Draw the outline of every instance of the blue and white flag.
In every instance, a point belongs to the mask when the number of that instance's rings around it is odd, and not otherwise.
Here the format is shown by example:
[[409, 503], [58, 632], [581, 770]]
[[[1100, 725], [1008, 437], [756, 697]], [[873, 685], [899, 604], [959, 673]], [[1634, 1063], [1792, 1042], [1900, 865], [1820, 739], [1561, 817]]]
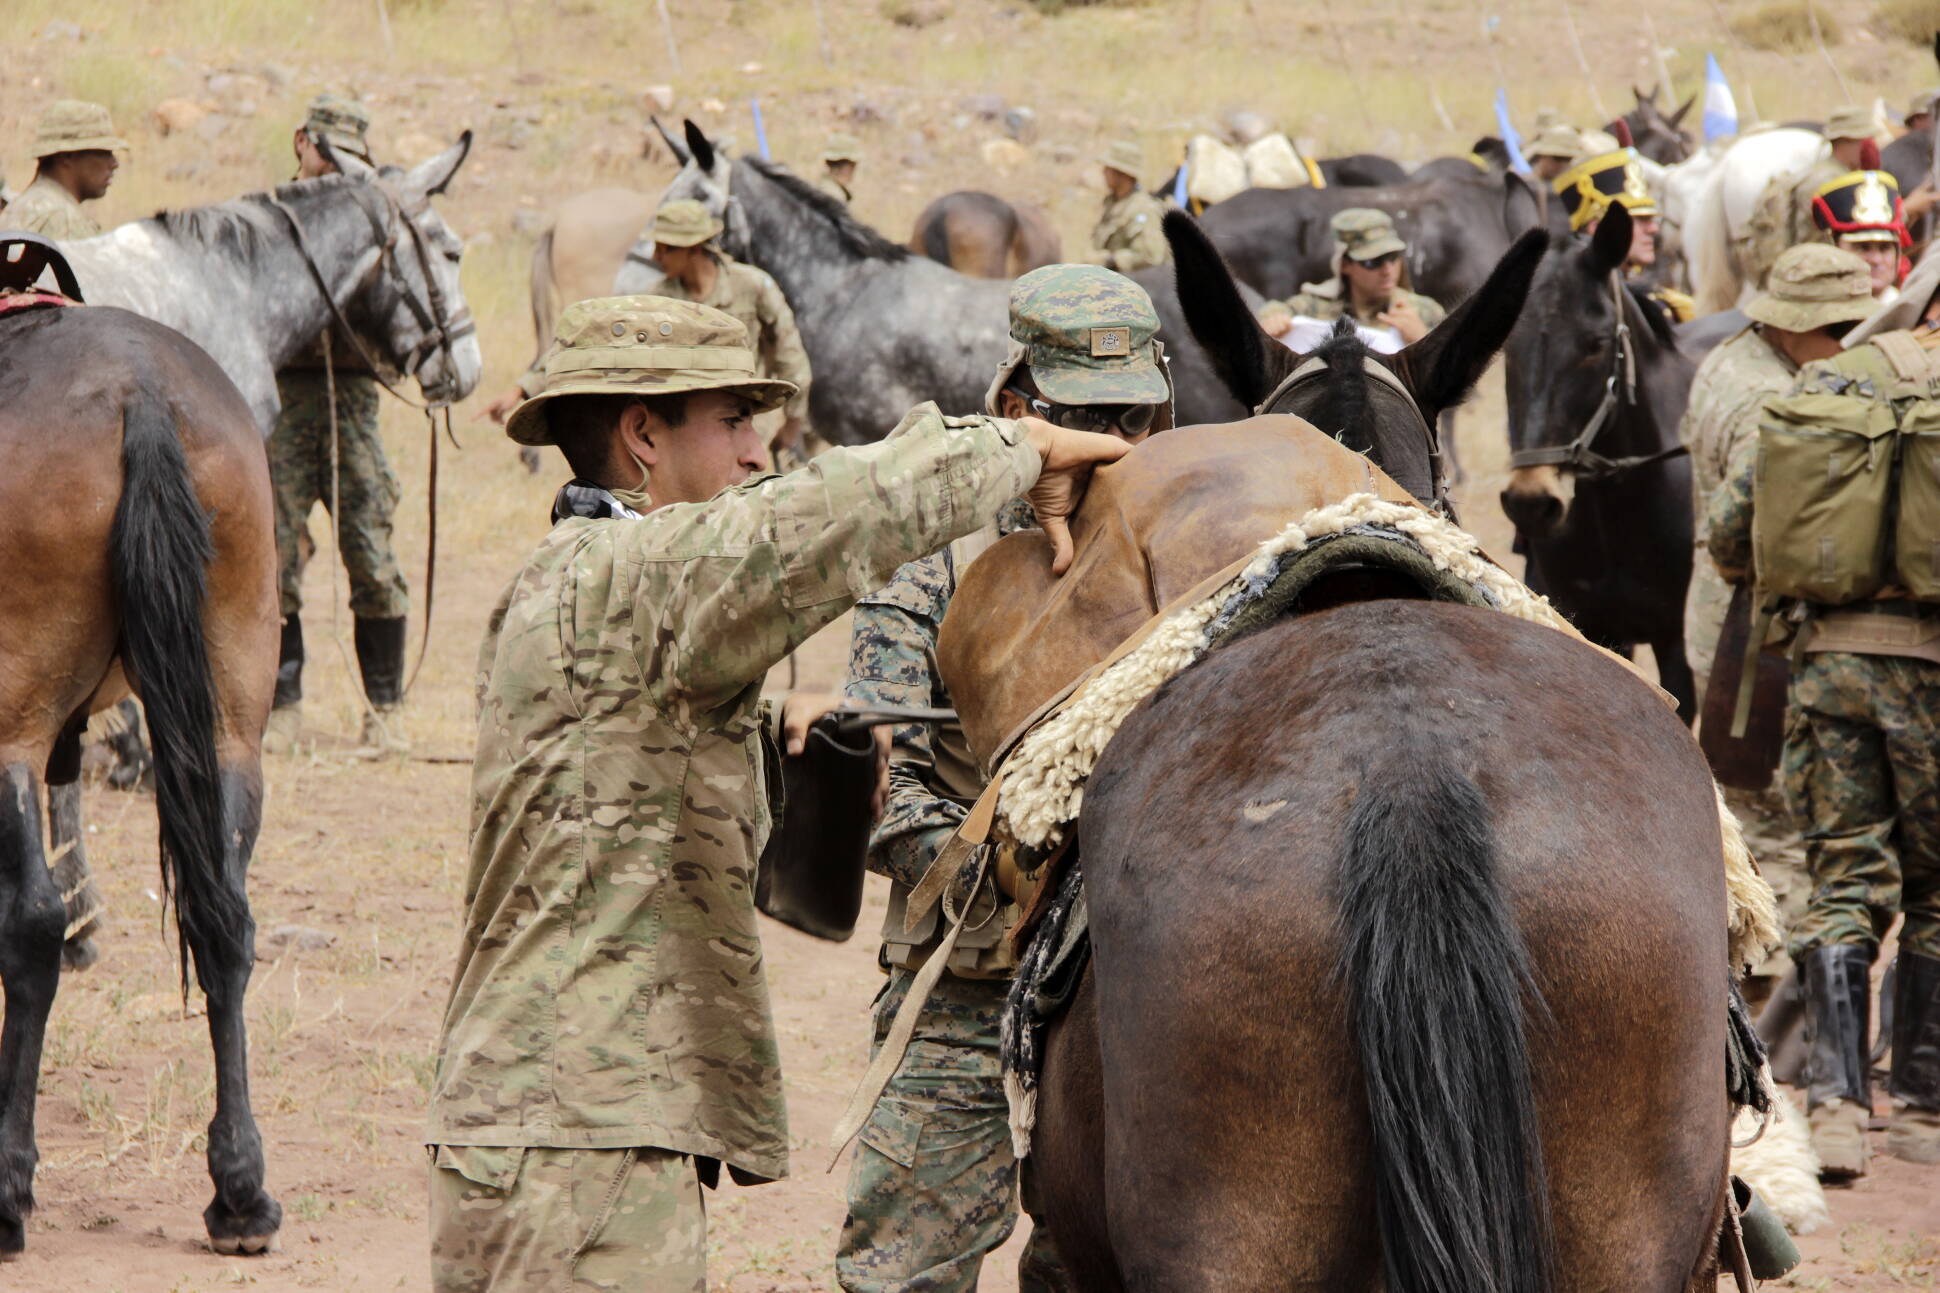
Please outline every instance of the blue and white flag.
[[765, 130], [763, 118], [758, 98], [751, 98], [750, 102], [754, 128], [759, 155], [765, 161], [772, 161]]
[[1191, 210], [1188, 206], [1188, 190], [1190, 158], [1189, 154], [1182, 160], [1176, 174], [1172, 196], [1174, 203], [1183, 210]]
[[1506, 99], [1506, 89], [1499, 86], [1495, 100], [1495, 108], [1498, 125], [1498, 132], [1506, 148], [1511, 169], [1520, 175], [1528, 175], [1533, 172], [1522, 151], [1520, 137], [1511, 120]]
[[1714, 56], [1707, 52], [1702, 125], [1704, 139], [1707, 144], [1721, 138], [1729, 137], [1738, 133], [1738, 115], [1733, 94]]

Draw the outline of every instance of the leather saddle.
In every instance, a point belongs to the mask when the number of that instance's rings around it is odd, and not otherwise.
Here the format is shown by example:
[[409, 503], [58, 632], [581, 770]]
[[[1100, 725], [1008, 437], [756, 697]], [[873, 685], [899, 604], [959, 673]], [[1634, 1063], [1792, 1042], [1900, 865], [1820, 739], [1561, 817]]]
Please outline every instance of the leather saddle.
[[1041, 709], [1160, 609], [1310, 511], [1360, 492], [1407, 503], [1417, 501], [1366, 458], [1296, 416], [1266, 415], [1226, 425], [1179, 428], [1146, 441], [1116, 463], [1097, 471], [1071, 526], [1076, 556], [1064, 577], [1051, 576], [1049, 545], [1041, 531], [1023, 531], [1000, 540], [964, 571], [939, 635], [938, 662], [974, 756], [986, 772]]

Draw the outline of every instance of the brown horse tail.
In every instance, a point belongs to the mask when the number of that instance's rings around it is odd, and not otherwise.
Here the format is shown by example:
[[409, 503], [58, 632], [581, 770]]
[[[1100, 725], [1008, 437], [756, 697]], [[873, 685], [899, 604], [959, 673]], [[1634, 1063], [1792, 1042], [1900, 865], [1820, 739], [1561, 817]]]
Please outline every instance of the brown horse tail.
[[196, 953], [198, 978], [208, 989], [219, 966], [201, 964], [203, 954], [250, 956], [251, 925], [240, 875], [228, 875], [216, 742], [217, 709], [204, 629], [206, 570], [214, 555], [209, 517], [194, 489], [171, 407], [161, 395], [146, 390], [129, 399], [124, 419], [122, 489], [111, 532], [112, 575], [123, 627], [119, 648], [144, 702], [152, 736], [164, 893], [175, 901], [185, 994], [191, 949]]
[[1389, 1293], [1544, 1293], [1554, 1287], [1554, 1248], [1524, 1022], [1524, 1008], [1543, 1009], [1526, 954], [1496, 876], [1496, 849], [1487, 804], [1479, 787], [1442, 751], [1416, 744], [1369, 771], [1348, 817], [1339, 864], [1340, 976], [1365, 1077], [1373, 1145], [1377, 1219]]

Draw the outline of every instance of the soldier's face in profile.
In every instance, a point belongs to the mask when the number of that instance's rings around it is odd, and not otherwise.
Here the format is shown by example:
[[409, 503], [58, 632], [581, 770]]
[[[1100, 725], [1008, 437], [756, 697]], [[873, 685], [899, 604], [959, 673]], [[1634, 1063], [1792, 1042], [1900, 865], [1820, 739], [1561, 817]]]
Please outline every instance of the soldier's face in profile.
[[683, 422], [670, 426], [645, 409], [645, 424], [640, 433], [645, 444], [632, 447], [649, 468], [651, 496], [656, 505], [680, 502], [703, 502], [767, 467], [766, 449], [754, 427], [753, 406], [745, 399], [725, 392], [705, 391], [688, 396]]
[[107, 193], [118, 168], [118, 160], [114, 152], [105, 149], [80, 151], [69, 155], [73, 160], [69, 171], [77, 183], [76, 198], [82, 201], [98, 199]]
[[1656, 245], [1659, 228], [1659, 220], [1657, 216], [1633, 217], [1632, 228], [1632, 240], [1628, 261], [1630, 266], [1645, 267], [1654, 264], [1657, 257]]

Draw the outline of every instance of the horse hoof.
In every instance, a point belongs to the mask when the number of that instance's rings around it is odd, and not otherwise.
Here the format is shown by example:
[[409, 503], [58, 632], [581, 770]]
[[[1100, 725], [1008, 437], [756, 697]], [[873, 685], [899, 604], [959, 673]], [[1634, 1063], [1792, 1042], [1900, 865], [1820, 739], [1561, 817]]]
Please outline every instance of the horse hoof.
[[100, 959], [100, 949], [92, 934], [72, 938], [62, 945], [62, 966], [65, 971], [86, 971]]
[[213, 1251], [220, 1255], [260, 1256], [273, 1252], [276, 1246], [277, 1232], [271, 1232], [254, 1235], [210, 1237], [209, 1242]]

